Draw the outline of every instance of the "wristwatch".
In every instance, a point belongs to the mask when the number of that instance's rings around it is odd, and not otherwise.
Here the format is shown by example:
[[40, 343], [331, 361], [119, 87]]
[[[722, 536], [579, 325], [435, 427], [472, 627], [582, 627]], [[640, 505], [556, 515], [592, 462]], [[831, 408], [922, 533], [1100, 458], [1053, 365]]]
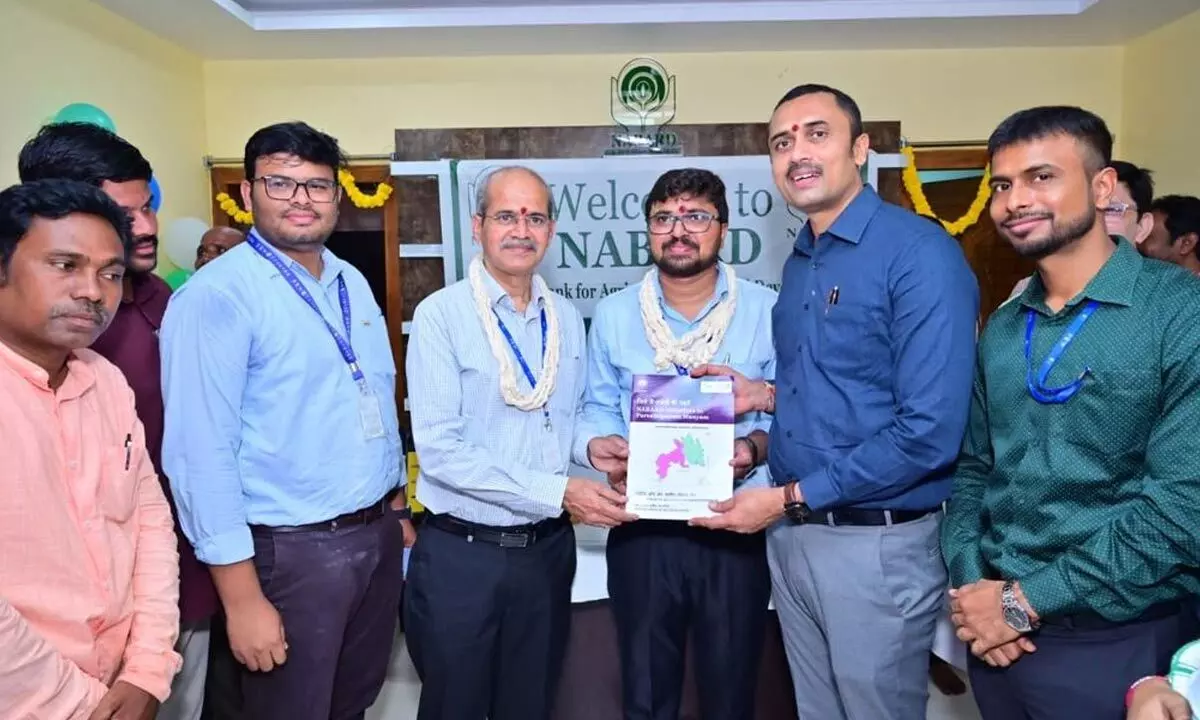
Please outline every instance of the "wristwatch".
[[1016, 597], [1015, 588], [1015, 582], [1010, 580], [1005, 582], [1002, 587], [1001, 600], [1004, 621], [1012, 629], [1022, 634], [1027, 633], [1037, 628], [1037, 624], [1032, 622], [1028, 613]]
[[785, 501], [784, 508], [785, 516], [790, 520], [797, 523], [803, 523], [807, 521], [812, 514], [812, 510], [808, 504], [800, 500], [797, 493], [798, 485], [797, 481], [792, 481], [785, 486]]

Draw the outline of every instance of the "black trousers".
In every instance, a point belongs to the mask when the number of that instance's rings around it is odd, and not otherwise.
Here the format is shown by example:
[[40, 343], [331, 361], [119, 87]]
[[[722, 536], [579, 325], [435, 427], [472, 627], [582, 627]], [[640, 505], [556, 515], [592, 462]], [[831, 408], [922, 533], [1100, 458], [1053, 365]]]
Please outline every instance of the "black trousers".
[[618, 636], [625, 720], [678, 720], [680, 712], [686, 655], [690, 637], [701, 716], [706, 720], [752, 720], [771, 586], [763, 534], [747, 536], [688, 527], [684, 522], [640, 521], [611, 530], [607, 544], [608, 590]]
[[577, 563], [573, 528], [565, 522], [551, 533], [525, 548], [501, 547], [478, 539], [471, 541], [426, 522], [410, 555], [404, 610], [404, 623], [408, 649], [422, 685], [417, 720], [548, 720], [553, 705], [570, 630], [571, 589]]
[[206, 678], [204, 707], [200, 720], [243, 720], [241, 679], [243, 668], [234, 658], [229, 642], [225, 617], [222, 610], [218, 610], [212, 621], [210, 635], [209, 664]]
[[387, 676], [397, 623], [397, 613], [402, 583], [403, 533], [398, 519], [390, 508], [373, 522], [330, 530], [284, 532], [254, 529], [254, 562], [264, 594], [281, 615], [289, 647], [286, 662], [269, 672], [252, 672], [242, 667], [244, 716], [256, 720], [360, 720], [375, 701]]
[[1009, 668], [994, 668], [975, 658], [970, 657], [969, 674], [973, 693], [984, 720], [1060, 720], [1067, 717], [1094, 720], [1125, 720], [1124, 697], [1129, 686], [1142, 676], [1166, 674], [1172, 656], [1190, 637], [1192, 618], [1181, 607], [1178, 612], [1158, 612], [1147, 615], [1153, 619], [1121, 624], [1110, 624], [1093, 618], [1044, 624], [1031, 638], [1037, 648], [1036, 652], [1023, 656]]

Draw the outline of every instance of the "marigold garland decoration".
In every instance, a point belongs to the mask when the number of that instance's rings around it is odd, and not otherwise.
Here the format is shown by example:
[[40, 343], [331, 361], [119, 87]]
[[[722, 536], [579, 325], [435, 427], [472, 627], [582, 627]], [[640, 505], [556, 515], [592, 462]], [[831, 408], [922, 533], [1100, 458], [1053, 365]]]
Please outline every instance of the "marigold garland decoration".
[[[383, 207], [394, 191], [393, 187], [386, 183], [379, 183], [374, 193], [368, 195], [359, 189], [353, 175], [347, 170], [343, 169], [338, 171], [338, 180], [352, 204], [356, 207], [362, 209], [373, 209]], [[216, 195], [215, 199], [221, 209], [238, 224], [253, 225], [253, 212], [243, 210], [228, 193], [221, 192]]]
[[952, 236], [959, 236], [978, 221], [987, 205], [990, 195], [990, 166], [986, 167], [975, 198], [964, 215], [953, 222], [942, 219], [936, 215], [924, 193], [916, 165], [915, 153], [912, 147], [904, 147], [901, 151], [909, 161], [902, 171], [902, 181], [905, 189], [912, 201], [916, 213], [936, 218]]

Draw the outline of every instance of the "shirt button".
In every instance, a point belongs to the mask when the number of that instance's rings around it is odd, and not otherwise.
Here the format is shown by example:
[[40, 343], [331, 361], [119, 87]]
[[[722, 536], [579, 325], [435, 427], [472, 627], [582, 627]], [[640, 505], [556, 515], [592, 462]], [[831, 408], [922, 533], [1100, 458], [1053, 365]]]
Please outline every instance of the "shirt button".
[[809, 302], [808, 304], [807, 302], [803, 304], [803, 309], [807, 310], [808, 308], [809, 310]]
[[797, 392], [797, 389], [792, 387], [791, 392], [794, 396]]
[[792, 437], [792, 431], [786, 431], [786, 438], [787, 436], [790, 440]]

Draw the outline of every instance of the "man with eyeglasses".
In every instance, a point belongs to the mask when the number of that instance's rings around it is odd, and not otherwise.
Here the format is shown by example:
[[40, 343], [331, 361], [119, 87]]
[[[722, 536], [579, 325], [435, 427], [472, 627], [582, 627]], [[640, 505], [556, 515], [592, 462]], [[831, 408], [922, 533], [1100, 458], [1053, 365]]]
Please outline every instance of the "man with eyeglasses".
[[[572, 520], [609, 527], [635, 519], [624, 511], [625, 497], [598, 481], [569, 475], [577, 416], [584, 391], [585, 341], [582, 317], [573, 304], [551, 291], [536, 271], [554, 234], [550, 189], [539, 175], [524, 167], [501, 167], [478, 181], [472, 230], [481, 252], [471, 261], [466, 279], [435, 292], [417, 305], [408, 342], [407, 373], [414, 442], [421, 465], [417, 496], [428, 515], [410, 558], [404, 624], [409, 652], [422, 683], [417, 720], [547, 720], [551, 712], [568, 640], [576, 554]], [[621, 458], [593, 456], [593, 466], [602, 471], [617, 471]]]
[[227, 634], [234, 657], [243, 664], [242, 685], [246, 717], [291, 720], [361, 717], [376, 699], [389, 667], [401, 588], [403, 546], [412, 526], [404, 517], [403, 454], [394, 399], [396, 370], [383, 317], [364, 275], [324, 247], [337, 222], [340, 192], [335, 175], [344, 162], [335, 139], [302, 123], [286, 123], [259, 129], [246, 144], [242, 198], [256, 220], [246, 240], [186, 283], [172, 298], [162, 328], [166, 429], [163, 453], [183, 529], [211, 570], [225, 613]]
[[[668, 171], [657, 180], [644, 202], [653, 265], [641, 282], [601, 299], [593, 315], [589, 341], [588, 386], [576, 454], [596, 459], [626, 458], [634, 374], [683, 374], [707, 362], [725, 363], [749, 378], [774, 380], [775, 360], [770, 318], [777, 294], [764, 286], [740, 278], [718, 257], [728, 226], [728, 209], [724, 182], [711, 171], [690, 168]], [[621, 660], [624, 719], [629, 720], [674, 720], [680, 713], [686, 649], [691, 639], [702, 718], [706, 720], [749, 720], [754, 717], [754, 703], [770, 590], [764, 535], [714, 532], [676, 521], [643, 520], [612, 529], [607, 540], [608, 592], [616, 626]], [[757, 411], [738, 415], [734, 475], [738, 486], [758, 464], [756, 437], [762, 442], [770, 425], [770, 416]], [[625, 468], [609, 475], [610, 483], [624, 491]]]
[[[1154, 227], [1154, 218], [1151, 213], [1151, 203], [1154, 192], [1154, 185], [1151, 171], [1125, 161], [1114, 160], [1110, 165], [1116, 173], [1117, 183], [1109, 203], [1103, 213], [1105, 226], [1110, 235], [1123, 237], [1141, 248]], [[1020, 295], [1031, 281], [1028, 277], [1017, 282], [1009, 296], [1010, 300]]]

